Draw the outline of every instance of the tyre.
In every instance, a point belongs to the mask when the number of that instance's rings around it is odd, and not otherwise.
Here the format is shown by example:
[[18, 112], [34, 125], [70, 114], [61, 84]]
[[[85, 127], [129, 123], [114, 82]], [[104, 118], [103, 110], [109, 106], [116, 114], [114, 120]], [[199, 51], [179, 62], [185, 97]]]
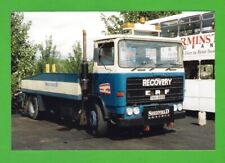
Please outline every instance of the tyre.
[[37, 119], [40, 117], [40, 113], [39, 108], [38, 101], [37, 97], [35, 97], [29, 96], [28, 98], [27, 96], [26, 106], [26, 110], [28, 114], [29, 117], [36, 120]]
[[91, 134], [97, 137], [101, 137], [106, 135], [108, 129], [108, 125], [107, 121], [104, 120], [102, 112], [100, 106], [98, 104], [94, 104], [89, 107], [88, 116], [88, 124]]

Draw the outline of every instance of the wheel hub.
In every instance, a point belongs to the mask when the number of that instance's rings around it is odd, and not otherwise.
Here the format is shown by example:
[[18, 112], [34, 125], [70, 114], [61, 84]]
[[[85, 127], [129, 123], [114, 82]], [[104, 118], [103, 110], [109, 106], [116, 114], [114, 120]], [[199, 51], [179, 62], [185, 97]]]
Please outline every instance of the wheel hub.
[[90, 114], [90, 125], [93, 127], [97, 126], [97, 116], [95, 111], [91, 111]]
[[29, 103], [29, 113], [34, 114], [35, 111], [34, 110], [33, 104], [30, 102]]

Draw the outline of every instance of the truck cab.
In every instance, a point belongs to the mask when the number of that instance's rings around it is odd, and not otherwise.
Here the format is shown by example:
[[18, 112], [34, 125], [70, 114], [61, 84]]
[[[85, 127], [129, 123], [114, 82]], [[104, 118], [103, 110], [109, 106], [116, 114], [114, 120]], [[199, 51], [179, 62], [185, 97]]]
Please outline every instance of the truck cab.
[[183, 48], [181, 42], [177, 39], [156, 37], [154, 36], [144, 36], [128, 34], [124, 34], [122, 35], [118, 35], [108, 36], [101, 39], [95, 40], [94, 45], [95, 50], [94, 59], [94, 63], [91, 86], [91, 94], [100, 98], [105, 109], [103, 112], [107, 112], [107, 119], [111, 122], [120, 126], [128, 127], [141, 126], [162, 126], [165, 124], [172, 124], [176, 118], [184, 118], [185, 114], [183, 110], [184, 88]]

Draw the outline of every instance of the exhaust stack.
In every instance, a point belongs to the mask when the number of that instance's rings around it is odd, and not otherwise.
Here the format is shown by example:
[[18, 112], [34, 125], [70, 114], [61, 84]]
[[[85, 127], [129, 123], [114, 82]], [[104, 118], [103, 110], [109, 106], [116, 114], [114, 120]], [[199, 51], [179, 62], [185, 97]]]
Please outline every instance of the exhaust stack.
[[88, 88], [88, 65], [86, 51], [86, 32], [87, 31], [83, 30], [83, 60], [81, 66], [81, 86], [83, 97], [86, 97]]
[[86, 50], [86, 32], [87, 31], [83, 30], [83, 62], [87, 61]]

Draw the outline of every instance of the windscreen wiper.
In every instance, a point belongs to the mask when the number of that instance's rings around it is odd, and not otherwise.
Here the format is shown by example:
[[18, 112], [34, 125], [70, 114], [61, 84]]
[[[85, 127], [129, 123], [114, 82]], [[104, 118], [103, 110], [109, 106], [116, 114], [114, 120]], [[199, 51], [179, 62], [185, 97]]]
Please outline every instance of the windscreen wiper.
[[170, 63], [171, 66], [177, 66], [182, 67], [182, 64], [176, 63]]
[[[173, 63], [168, 64], [171, 65], [171, 67], [166, 68], [165, 72], [166, 71], [170, 70], [171, 71], [177, 70], [174, 68], [179, 68], [177, 67], [180, 66], [178, 67], [182, 67], [182, 64], [174, 63]], [[176, 66], [178, 66], [174, 67], [172, 66]]]
[[133, 71], [137, 69], [137, 68], [141, 68], [143, 64], [139, 64], [139, 65], [135, 67], [130, 71]]
[[152, 67], [148, 70], [151, 71], [155, 69], [155, 67]]

